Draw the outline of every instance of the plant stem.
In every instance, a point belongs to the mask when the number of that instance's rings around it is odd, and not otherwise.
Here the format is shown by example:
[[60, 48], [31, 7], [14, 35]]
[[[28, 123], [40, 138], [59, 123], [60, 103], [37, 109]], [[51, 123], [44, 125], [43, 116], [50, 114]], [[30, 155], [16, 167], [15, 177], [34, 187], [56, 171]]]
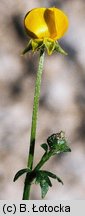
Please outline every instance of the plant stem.
[[[40, 95], [41, 81], [43, 68], [44, 60], [44, 54], [45, 54], [43, 50], [40, 50], [40, 56], [38, 68], [36, 81], [35, 86], [34, 101], [33, 107], [32, 118], [31, 132], [30, 143], [29, 153], [28, 158], [27, 167], [31, 169], [32, 171], [33, 165], [34, 156], [35, 142], [36, 134], [37, 118], [38, 113], [39, 101]], [[29, 178], [27, 174], [26, 176], [24, 186], [23, 196], [23, 200], [28, 200], [30, 195], [30, 191], [31, 183]]]
[[29, 175], [29, 173], [27, 173], [25, 181], [25, 188], [24, 193], [24, 197], [27, 197], [29, 193], [30, 196], [30, 188], [32, 183], [35, 178], [35, 174], [37, 170], [38, 170], [43, 166], [45, 162], [49, 160], [49, 158], [53, 155], [53, 151], [51, 149], [48, 153], [44, 154], [39, 162], [32, 171], [32, 175]]
[[44, 164], [48, 159], [49, 161], [49, 158], [53, 155], [53, 151], [52, 150], [50, 151], [44, 155], [36, 166], [33, 171], [35, 172], [35, 171], [40, 169]]

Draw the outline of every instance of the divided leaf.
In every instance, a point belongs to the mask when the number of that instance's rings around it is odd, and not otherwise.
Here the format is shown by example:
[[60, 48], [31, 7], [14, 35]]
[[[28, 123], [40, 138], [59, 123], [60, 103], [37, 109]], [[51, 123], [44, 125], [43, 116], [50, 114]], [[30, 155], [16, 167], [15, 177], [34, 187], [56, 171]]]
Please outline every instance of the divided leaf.
[[47, 174], [47, 173], [44, 172], [40, 170], [41, 171], [37, 171], [36, 175], [36, 179], [35, 183], [38, 184], [40, 184], [41, 190], [41, 196], [43, 199], [48, 191], [50, 185], [51, 188], [52, 186], [52, 184]]
[[42, 170], [38, 170], [36, 173], [36, 178], [35, 182], [36, 184], [40, 184], [41, 190], [41, 194], [42, 198], [44, 198], [49, 189], [49, 186], [52, 187], [52, 184], [50, 178], [57, 179], [57, 181], [63, 184], [62, 180], [57, 176], [54, 174], [48, 171]]

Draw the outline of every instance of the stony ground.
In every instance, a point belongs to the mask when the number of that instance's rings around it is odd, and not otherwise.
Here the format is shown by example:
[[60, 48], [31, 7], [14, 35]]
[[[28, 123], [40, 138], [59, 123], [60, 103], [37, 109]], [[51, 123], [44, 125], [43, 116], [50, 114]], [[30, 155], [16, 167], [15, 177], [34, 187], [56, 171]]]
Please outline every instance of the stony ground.
[[[65, 37], [60, 42], [63, 48], [68, 52], [68, 57], [54, 54], [50, 57], [46, 55], [41, 91], [40, 105], [38, 119], [37, 135], [35, 155], [35, 159], [34, 163], [38, 162], [43, 152], [39, 145], [47, 140], [46, 139], [50, 134], [58, 132], [61, 130], [65, 131], [68, 142], [72, 150], [72, 152], [54, 158], [46, 164], [45, 168], [59, 175], [64, 182], [64, 186], [63, 186], [53, 180], [53, 186], [47, 194], [46, 199], [85, 199], [85, 142], [85, 27], [85, 0], [47, 0], [30, 0], [32, 1], [24, 0], [7, 1], [2, 0], [0, 2], [0, 199], [21, 199], [22, 195], [24, 176], [14, 184], [13, 182], [13, 178], [18, 169], [24, 168], [26, 165], [28, 149], [29, 145], [32, 109], [34, 88], [34, 85], [38, 63], [38, 54], [33, 55], [30, 53], [23, 57], [20, 55], [26, 44], [28, 39], [25, 33], [23, 25], [23, 19], [27, 11], [35, 7], [48, 7], [55, 6], [63, 9], [69, 15], [69, 29]], [[40, 191], [39, 187], [33, 185], [33, 189], [31, 195], [31, 199], [40, 199]]]

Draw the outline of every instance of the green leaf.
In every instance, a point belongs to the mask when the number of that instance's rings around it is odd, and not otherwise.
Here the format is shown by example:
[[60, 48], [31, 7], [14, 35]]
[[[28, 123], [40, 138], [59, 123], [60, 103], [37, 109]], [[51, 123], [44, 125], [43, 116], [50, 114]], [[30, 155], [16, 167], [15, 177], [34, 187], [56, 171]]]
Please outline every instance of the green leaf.
[[41, 183], [40, 181], [41, 193], [41, 197], [44, 198], [47, 193], [49, 189], [49, 186], [45, 179], [42, 179]]
[[35, 183], [38, 184], [40, 184], [41, 190], [41, 194], [42, 198], [44, 198], [49, 188], [49, 186], [52, 187], [52, 184], [47, 174], [48, 173], [43, 172], [43, 170], [39, 170], [41, 171], [37, 171], [36, 174], [36, 179]]
[[60, 183], [62, 183], [62, 186], [64, 184], [62, 180], [61, 181], [60, 177], [56, 176], [57, 181]]
[[54, 179], [55, 179], [59, 180], [57, 181], [63, 184], [63, 181], [60, 179], [61, 178], [56, 175], [48, 171], [44, 171], [43, 169], [43, 173], [44, 172], [50, 177]]
[[42, 178], [42, 176], [41, 176], [39, 171], [37, 171], [36, 174], [36, 178], [35, 183], [38, 184], [39, 184]]
[[52, 184], [50, 179], [47, 175], [46, 173], [45, 179], [49, 186], [52, 187]]
[[30, 169], [26, 168], [19, 170], [15, 175], [14, 180], [13, 178], [14, 183], [19, 177], [25, 173], [30, 173], [32, 171]]
[[42, 180], [43, 179], [44, 179], [43, 171], [39, 170], [37, 171], [36, 172], [36, 179], [35, 183], [37, 184], [41, 182]]
[[51, 188], [52, 184], [49, 178], [47, 173], [45, 172], [46, 171], [40, 170], [36, 172], [36, 183], [39, 183], [43, 180], [41, 179], [45, 179], [49, 186], [50, 186]]
[[46, 143], [42, 143], [44, 144], [41, 144], [41, 146], [45, 151], [46, 153], [48, 150], [48, 145]]
[[63, 184], [62, 180], [57, 176], [54, 174], [48, 171], [42, 170], [38, 170], [36, 173], [36, 178], [35, 182], [36, 184], [40, 184], [41, 190], [41, 194], [42, 198], [44, 198], [49, 189], [49, 186], [52, 187], [52, 182], [51, 184], [50, 178], [57, 179], [57, 181]]

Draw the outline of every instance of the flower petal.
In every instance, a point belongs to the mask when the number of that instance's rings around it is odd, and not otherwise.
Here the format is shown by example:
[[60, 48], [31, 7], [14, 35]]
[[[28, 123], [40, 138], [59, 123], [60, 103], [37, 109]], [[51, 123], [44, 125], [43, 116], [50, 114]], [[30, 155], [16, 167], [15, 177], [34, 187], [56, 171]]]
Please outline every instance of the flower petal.
[[56, 40], [63, 36], [66, 31], [68, 27], [68, 19], [66, 15], [60, 10], [56, 8], [36, 8], [27, 13], [24, 20], [24, 24], [28, 34], [31, 38], [42, 39], [49, 38], [55, 40]]
[[55, 18], [53, 19], [55, 19], [55, 23], [57, 31], [57, 37], [56, 35], [55, 39], [59, 39], [60, 38], [64, 35], [68, 28], [68, 26], [69, 22], [68, 24], [68, 20], [67, 16], [64, 14], [65, 13], [60, 10], [56, 8], [53, 8], [51, 10], [53, 9]]
[[44, 13], [46, 9], [47, 8], [38, 8], [31, 10], [25, 17], [25, 22], [24, 20], [25, 27], [29, 36], [33, 38], [37, 38], [41, 39], [45, 37], [49, 37], [50, 36], [49, 33], [47, 23], [46, 25], [44, 17]]

